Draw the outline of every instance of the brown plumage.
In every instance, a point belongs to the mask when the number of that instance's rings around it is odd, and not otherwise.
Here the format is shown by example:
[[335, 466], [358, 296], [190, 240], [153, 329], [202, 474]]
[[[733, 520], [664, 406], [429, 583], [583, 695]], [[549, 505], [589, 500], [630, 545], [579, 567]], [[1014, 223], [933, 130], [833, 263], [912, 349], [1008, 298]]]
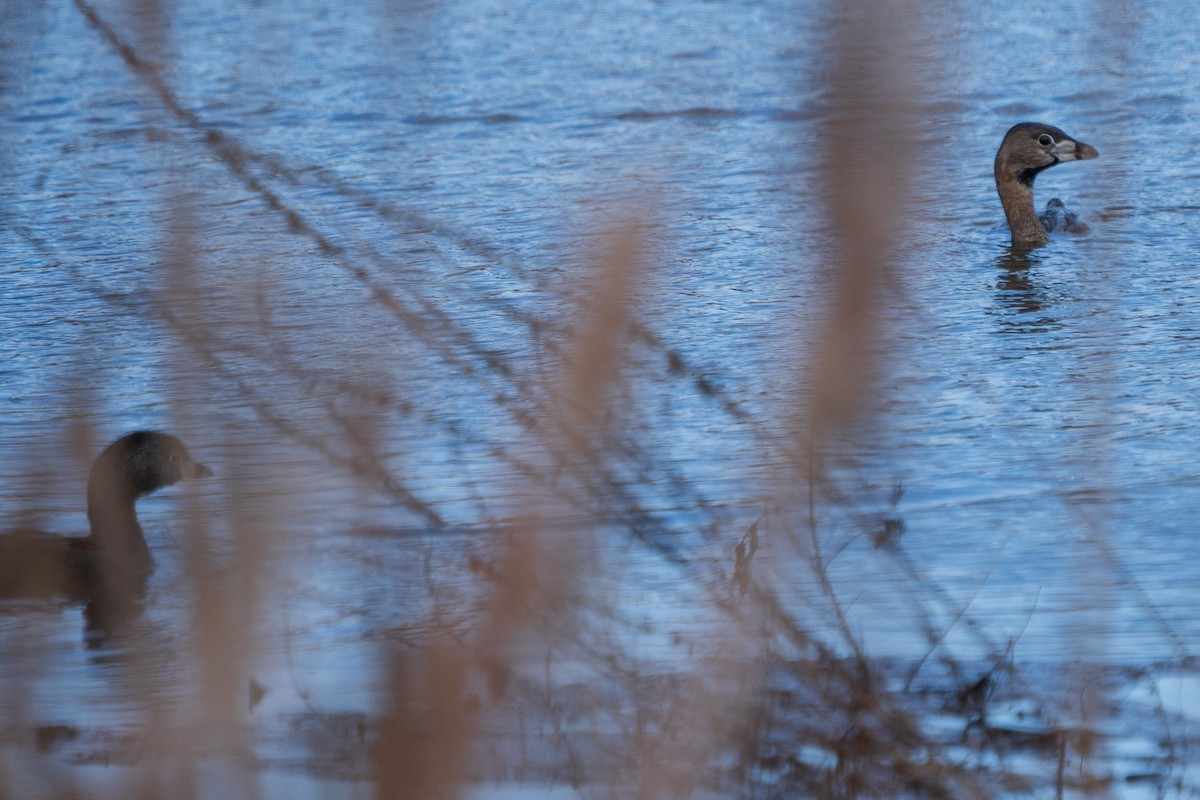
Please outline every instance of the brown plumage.
[[98, 594], [118, 594], [131, 598], [140, 596], [153, 569], [154, 562], [136, 516], [135, 503], [139, 497], [182, 480], [211, 476], [213, 471], [192, 459], [183, 443], [168, 434], [151, 431], [135, 431], [113, 442], [97, 457], [90, 471], [87, 489], [87, 510], [91, 533], [86, 537], [65, 537], [37, 531], [19, 531], [0, 536], [0, 598], [60, 596], [78, 600], [95, 599]]
[[1057, 229], [1083, 233], [1088, 227], [1065, 209], [1060, 199], [1052, 199], [1041, 216], [1036, 212], [1033, 200], [1033, 186], [1036, 176], [1042, 171], [1062, 162], [1097, 158], [1096, 148], [1072, 138], [1060, 129], [1049, 125], [1028, 122], [1016, 125], [1007, 132], [996, 156], [994, 170], [996, 185], [1010, 228], [1013, 246], [1026, 248], [1044, 244], [1049, 240], [1048, 231]]

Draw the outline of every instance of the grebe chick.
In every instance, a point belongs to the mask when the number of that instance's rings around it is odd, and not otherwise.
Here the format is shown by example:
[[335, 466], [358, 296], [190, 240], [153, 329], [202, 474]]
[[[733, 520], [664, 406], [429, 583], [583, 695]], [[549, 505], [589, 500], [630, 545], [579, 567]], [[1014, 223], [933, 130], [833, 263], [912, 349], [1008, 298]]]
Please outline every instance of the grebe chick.
[[211, 476], [213, 471], [191, 458], [186, 447], [176, 437], [156, 431], [135, 431], [119, 438], [102, 451], [91, 467], [87, 487], [87, 512], [91, 533], [86, 537], [66, 537], [35, 531], [20, 531], [0, 536], [0, 598], [60, 596], [78, 600], [95, 599], [99, 594], [140, 597], [155, 565], [135, 512], [135, 501], [141, 496], [183, 480]]
[[1039, 216], [1043, 226], [1048, 232], [1062, 231], [1072, 234], [1085, 234], [1091, 229], [1086, 223], [1078, 219], [1078, 215], [1066, 209], [1065, 204], [1058, 198], [1052, 198]]
[[1049, 241], [1048, 232], [1054, 230], [1081, 233], [1087, 230], [1087, 226], [1066, 210], [1062, 202], [1056, 198], [1051, 200], [1040, 217], [1036, 211], [1033, 200], [1033, 186], [1036, 176], [1042, 171], [1062, 162], [1097, 158], [1096, 148], [1072, 138], [1060, 129], [1046, 124], [1026, 122], [1016, 125], [1007, 132], [996, 155], [994, 169], [996, 185], [1011, 233], [1013, 245], [1024, 248], [1042, 245]]

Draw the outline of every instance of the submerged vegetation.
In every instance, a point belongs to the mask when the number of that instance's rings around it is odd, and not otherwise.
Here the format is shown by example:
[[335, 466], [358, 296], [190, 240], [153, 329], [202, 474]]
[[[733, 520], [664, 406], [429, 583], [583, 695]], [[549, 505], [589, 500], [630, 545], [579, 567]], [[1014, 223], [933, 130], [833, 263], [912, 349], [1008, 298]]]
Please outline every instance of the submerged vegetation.
[[[1186, 711], [1165, 692], [1189, 685], [1190, 658], [1114, 667], [1090, 649], [1094, 631], [1078, 628], [1055, 663], [1021, 663], [1019, 629], [1003, 635], [973, 615], [972, 600], [944, 590], [907, 546], [903, 485], [863, 485], [853, 460], [886, 425], [888, 366], [904, 358], [888, 327], [905, 300], [896, 251], [914, 199], [912, 165], [928, 152], [915, 105], [918, 9], [831, 3], [827, 14], [818, 194], [827, 222], [817, 304], [773, 342], [787, 367], [755, 379], [779, 388], [765, 398], [728, 380], [659, 325], [663, 264], [677, 234], [651, 194], [611, 210], [580, 238], [581, 268], [566, 281], [531, 270], [501, 244], [442, 223], [436, 209], [409, 207], [338, 169], [260, 150], [218, 111], [175, 86], [169, 9], [156, 3], [107, 6], [75, 0], [73, 6], [146, 100], [141, 159], [167, 162], [155, 201], [164, 239], [154, 293], [133, 292], [63, 256], [50, 229], [9, 219], [10, 230], [92, 300], [110, 326], [145, 330], [170, 388], [163, 400], [196, 456], [214, 464], [216, 489], [184, 491], [158, 526], [175, 531], [145, 607], [116, 629], [79, 631], [91, 668], [112, 695], [95, 714], [59, 705], [42, 684], [75, 606], [43, 602], [0, 605], [0, 797], [271, 797], [290, 794], [392, 798], [461, 797], [494, 785], [581, 797], [948, 798], [1195, 795]], [[75, 405], [61, 432], [82, 475], [107, 432], [105, 392], [88, 365], [104, 362], [103, 337], [84, 338], [68, 388]], [[1100, 627], [1108, 577], [1122, 570], [1101, 521], [1088, 520], [1091, 573], [1078, 575], [1081, 617]], [[346, 503], [346, 530], [319, 532], [362, 571], [326, 573], [331, 548], [296, 536], [307, 494]], [[354, 627], [323, 638], [300, 623], [264, 634], [289, 608], [337, 597], [319, 625]], [[923, 644], [911, 658], [878, 653], [871, 638], [891, 614]], [[266, 232], [272, 247], [225, 238], [230, 221]], [[329, 700], [346, 683], [361, 684], [370, 707]], [[699, 477], [680, 449], [714, 448], [698, 461], [720, 478]], [[305, 660], [330, 647], [331, 675], [315, 677]], [[21, 492], [30, 518], [57, 488]], [[311, 779], [297, 792], [263, 778], [281, 772]], [[502, 271], [511, 285], [498, 292], [478, 279], [484, 270]], [[365, 586], [358, 605], [326, 584]], [[296, 701], [271, 717], [263, 709], [283, 694]], [[247, 418], [275, 443], [258, 449]], [[47, 473], [72, 485], [60, 458]], [[873, 597], [872, 571], [892, 588]], [[321, 280], [291, 270], [303, 258]], [[235, 398], [231, 414], [205, 398]]]

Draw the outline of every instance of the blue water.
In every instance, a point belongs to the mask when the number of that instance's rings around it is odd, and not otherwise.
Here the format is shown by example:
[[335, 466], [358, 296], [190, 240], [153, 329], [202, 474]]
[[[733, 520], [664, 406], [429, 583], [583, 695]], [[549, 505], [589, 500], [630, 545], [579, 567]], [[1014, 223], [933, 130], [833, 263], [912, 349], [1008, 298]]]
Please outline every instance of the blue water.
[[[219, 553], [251, 528], [263, 543], [260, 670], [278, 678], [272, 702], [302, 694], [338, 708], [370, 707], [370, 689], [350, 686], [372, 660], [373, 643], [444, 605], [465, 610], [484, 593], [469, 558], [495, 554], [497, 526], [527, 514], [579, 519], [599, 511], [595, 495], [555, 476], [544, 433], [526, 423], [546, 414], [573, 331], [585, 323], [612, 233], [639, 221], [644, 256], [627, 305], [654, 341], [628, 345], [621, 387], [611, 391], [613, 453], [599, 494], [638, 520], [649, 547], [608, 524], [588, 542], [635, 585], [603, 584], [667, 639], [699, 621], [692, 605], [727, 574], [740, 533], [783, 497], [764, 529], [775, 588], [797, 608], [830, 603], [813, 571], [800, 476], [786, 456], [803, 436], [810, 361], [840, 267], [828, 201], [841, 172], [825, 168], [836, 66], [829, 55], [832, 12], [814, 3], [620, 0], [607, 4], [490, 2], [328, 4], [167, 2], [159, 19], [139, 18], [122, 3], [97, 3], [95, 13], [139, 58], [131, 64], [72, 3], [8, 2], [0, 43], [0, 408], [0, 512], [5, 522], [80, 533], [87, 455], [112, 436], [140, 426], [178, 430], [219, 479], [144, 502], [141, 513], [160, 562], [149, 614], [172, 641], [186, 641], [185, 496], [201, 508]], [[914, 11], [894, 68], [910, 91], [909, 205], [897, 209], [878, 360], [863, 424], [830, 440], [819, 533], [833, 589], [869, 650], [922, 653], [928, 624], [973, 654], [1016, 640], [1020, 656], [1137, 659], [1192, 655], [1200, 644], [1200, 598], [1192, 588], [1200, 504], [1193, 453], [1200, 438], [1196, 225], [1197, 24], [1174, 5], [992, 3]], [[1038, 178], [1038, 201], [1061, 196], [1093, 229], [1014, 260], [990, 172], [1004, 130], [1027, 118], [1053, 123], [1100, 150], [1099, 160], [1059, 166]], [[72, 703], [108, 692], [72, 633], [79, 619], [66, 611], [50, 668]], [[367, 452], [390, 470], [387, 487], [346, 467]], [[883, 516], [904, 523], [893, 546], [874, 548], [870, 534]], [[0, 639], [10, 646], [26, 622], [0, 616]], [[175, 666], [161, 680], [186, 684], [188, 669]]]

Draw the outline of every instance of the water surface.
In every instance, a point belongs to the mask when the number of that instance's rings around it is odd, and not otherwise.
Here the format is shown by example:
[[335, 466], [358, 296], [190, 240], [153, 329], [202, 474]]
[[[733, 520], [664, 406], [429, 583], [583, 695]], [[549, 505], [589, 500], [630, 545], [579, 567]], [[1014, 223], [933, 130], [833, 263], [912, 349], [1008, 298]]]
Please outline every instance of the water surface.
[[[74, 4], [11, 3], [0, 39], [0, 234], [6, 265], [0, 277], [0, 494], [5, 522], [81, 534], [86, 454], [127, 429], [176, 429], [219, 479], [143, 503], [143, 521], [160, 562], [145, 620], [167, 655], [187, 646], [193, 603], [184, 512], [200, 514], [217, 557], [236, 565], [247, 524], [266, 543], [248, 669], [273, 688], [257, 713], [268, 729], [309, 707], [368, 713], [380, 645], [414, 634], [438, 609], [464, 619], [485, 591], [471, 559], [492, 554], [511, 519], [543, 513], [624, 578], [598, 580], [611, 604], [652, 632], [622, 640], [649, 658], [676, 658], [680, 630], [703, 639], [710, 582], [747, 526], [762, 516], [795, 447], [794, 414], [806, 405], [809, 352], [840, 265], [828, 207], [832, 12], [811, 2], [466, 3], [169, 3], [151, 20], [116, 2], [95, 5], [101, 29]], [[829, 473], [839, 499], [822, 499], [820, 536], [833, 588], [867, 647], [882, 655], [921, 655], [931, 619], [964, 655], [1015, 644], [1031, 660], [1081, 655], [1122, 661], [1190, 656], [1200, 642], [1200, 603], [1189, 566], [1200, 558], [1194, 446], [1200, 432], [1196, 258], [1196, 23], [1169, 3], [1151, 3], [1117, 26], [1105, 4], [994, 3], [925, 10], [905, 59], [916, 117], [911, 207], [901, 211], [883, 333], [886, 354], [862, 431], [830, 442]], [[644, 259], [630, 302], [645, 335], [629, 346], [604, 506], [577, 485], [552, 502], [554, 465], [536, 428], [573, 331], [585, 323], [604, 246], [633, 217], [643, 224]], [[1006, 128], [1028, 118], [1051, 122], [1099, 149], [1100, 160], [1058, 167], [1038, 178], [1038, 199], [1060, 196], [1091, 223], [1093, 232], [1014, 258], [991, 180], [991, 158]], [[130, 704], [115, 667], [84, 647], [78, 609], [0, 615], [0, 656], [20, 647], [31, 627], [44, 632], [44, 668], [28, 679], [41, 720], [96, 728], [120, 719]], [[788, 545], [768, 575], [797, 608], [830, 597]], [[189, 666], [166, 657], [156, 678], [166, 695], [190, 693]], [[889, 519], [904, 531], [892, 546], [873, 547], [873, 521]], [[386, 479], [352, 468], [366, 451], [389, 471]], [[784, 505], [782, 527], [804, 528], [808, 510]], [[611, 518], [593, 528], [578, 521], [602, 512]], [[75, 446], [84, 421], [93, 449]]]

